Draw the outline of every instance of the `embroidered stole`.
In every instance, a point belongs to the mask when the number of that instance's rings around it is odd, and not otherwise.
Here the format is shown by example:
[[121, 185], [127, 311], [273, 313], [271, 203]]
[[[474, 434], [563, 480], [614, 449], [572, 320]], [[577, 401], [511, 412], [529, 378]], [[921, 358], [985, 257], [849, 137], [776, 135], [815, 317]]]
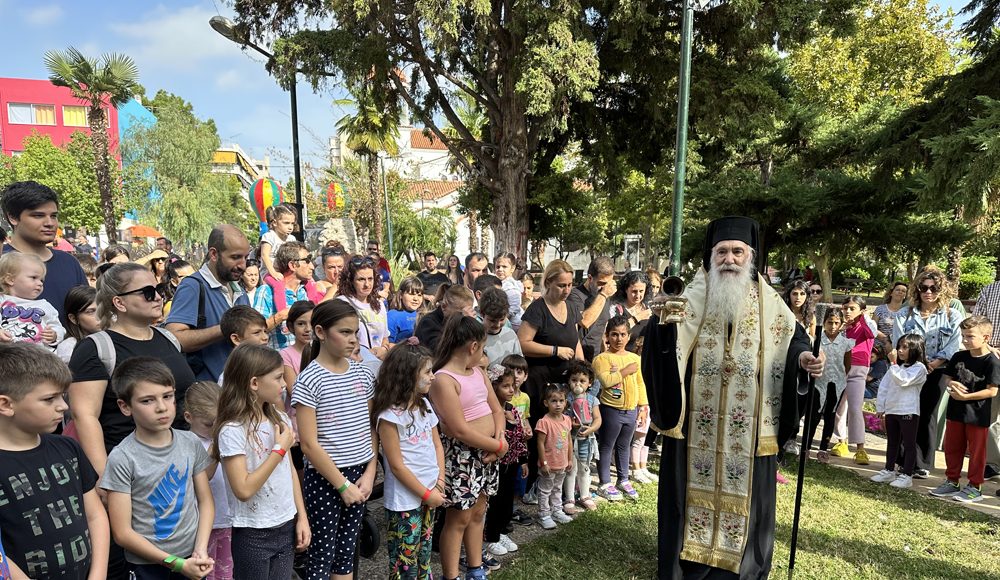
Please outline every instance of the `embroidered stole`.
[[[678, 325], [677, 351], [682, 407], [677, 424], [663, 433], [668, 436], [683, 439], [683, 422], [689, 413], [685, 530], [681, 558], [738, 573], [748, 537], [754, 457], [777, 454], [778, 421], [787, 351], [794, 333], [794, 316], [777, 293], [759, 275], [755, 289], [747, 296], [743, 318], [731, 324], [703, 312], [709, 290], [705, 270], [700, 270], [683, 294], [689, 299], [684, 323]], [[691, 401], [686, 400], [685, 371], [693, 356]]]

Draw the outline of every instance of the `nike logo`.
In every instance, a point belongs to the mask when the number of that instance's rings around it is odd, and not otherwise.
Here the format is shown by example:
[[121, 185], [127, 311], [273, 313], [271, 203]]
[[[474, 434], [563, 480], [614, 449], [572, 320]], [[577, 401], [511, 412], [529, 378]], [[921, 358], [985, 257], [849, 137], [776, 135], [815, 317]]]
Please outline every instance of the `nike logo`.
[[179, 522], [186, 495], [190, 466], [182, 474], [175, 465], [172, 463], [151, 495], [147, 498], [154, 510], [154, 537], [158, 540], [163, 540], [171, 536], [176, 529]]

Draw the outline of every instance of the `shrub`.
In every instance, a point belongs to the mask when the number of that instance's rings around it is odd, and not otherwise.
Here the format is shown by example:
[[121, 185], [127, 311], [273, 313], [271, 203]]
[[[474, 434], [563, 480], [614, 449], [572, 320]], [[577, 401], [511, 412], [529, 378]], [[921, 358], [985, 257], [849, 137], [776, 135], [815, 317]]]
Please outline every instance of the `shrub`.
[[847, 269], [843, 272], [844, 279], [850, 279], [869, 280], [871, 277], [870, 273], [866, 270], [856, 266], [854, 266]]
[[995, 277], [995, 257], [975, 255], [961, 258], [961, 272], [959, 286], [959, 298], [965, 300], [976, 299], [983, 287], [993, 282]]

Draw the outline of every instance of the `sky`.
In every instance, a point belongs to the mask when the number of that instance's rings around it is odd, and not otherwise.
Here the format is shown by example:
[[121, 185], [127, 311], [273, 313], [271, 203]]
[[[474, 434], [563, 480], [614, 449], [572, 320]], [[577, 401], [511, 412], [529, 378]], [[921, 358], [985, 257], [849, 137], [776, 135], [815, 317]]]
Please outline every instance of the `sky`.
[[[156, 3], [131, 0], [0, 0], [0, 20], [4, 25], [4, 34], [0, 38], [0, 77], [44, 79], [48, 76], [42, 60], [45, 52], [74, 46], [90, 57], [114, 51], [132, 56], [140, 69], [140, 81], [150, 97], [160, 89], [179, 95], [193, 104], [196, 116], [215, 119], [222, 143], [237, 143], [255, 158], [271, 156], [272, 172], [283, 182], [292, 174], [290, 98], [264, 69], [264, 59], [252, 51], [246, 51], [209, 28], [208, 20], [217, 14], [233, 17], [229, 0], [179, 0]], [[297, 90], [301, 161], [318, 166], [326, 165], [328, 141], [335, 132], [335, 122], [351, 111], [332, 102], [345, 94], [314, 94], [309, 85], [300, 81]], [[958, 12], [967, 0], [940, 0], [940, 5]]]

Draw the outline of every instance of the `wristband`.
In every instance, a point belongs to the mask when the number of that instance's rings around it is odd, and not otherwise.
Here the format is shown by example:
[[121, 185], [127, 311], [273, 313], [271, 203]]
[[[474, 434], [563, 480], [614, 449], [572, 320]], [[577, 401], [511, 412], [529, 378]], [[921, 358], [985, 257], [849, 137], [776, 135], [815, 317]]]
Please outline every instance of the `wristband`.
[[272, 449], [272, 453], [275, 453], [282, 457], [282, 458], [286, 456], [287, 450], [286, 450], [280, 447], [282, 446], [276, 444]]
[[422, 502], [426, 502], [432, 494], [433, 490], [432, 488], [427, 488], [424, 493], [421, 499]]
[[185, 564], [186, 560], [175, 555], [171, 555], [166, 558], [162, 561], [175, 573], [181, 573]]
[[558, 356], [558, 346], [555, 346], [555, 344], [552, 348], [552, 356]]
[[502, 451], [504, 447], [504, 443], [503, 439], [499, 439], [499, 445], [498, 450], [494, 453], [498, 455], [502, 452]]
[[350, 487], [351, 483], [350, 481], [345, 479], [345, 481], [341, 486], [337, 488], [338, 493], [343, 493]]

